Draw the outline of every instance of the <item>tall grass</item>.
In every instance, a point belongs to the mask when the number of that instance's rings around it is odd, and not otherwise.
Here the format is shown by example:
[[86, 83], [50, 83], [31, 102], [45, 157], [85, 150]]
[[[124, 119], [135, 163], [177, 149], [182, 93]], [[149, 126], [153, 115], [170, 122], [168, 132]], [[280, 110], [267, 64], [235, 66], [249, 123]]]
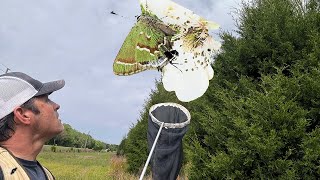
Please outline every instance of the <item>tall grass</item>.
[[[125, 171], [127, 166], [126, 160], [124, 157], [120, 157], [116, 156], [114, 152], [91, 152], [87, 150], [77, 148], [63, 147], [57, 146], [56, 152], [51, 152], [51, 146], [45, 146], [42, 151], [38, 156], [37, 159], [41, 164], [49, 169], [53, 174], [57, 180], [136, 180], [140, 178], [135, 175], [130, 174]], [[144, 180], [151, 180], [151, 177], [145, 177]]]
[[110, 168], [110, 158], [112, 155], [112, 153], [82, 152], [79, 153], [75, 152], [66, 153], [52, 152], [44, 152], [39, 153], [38, 160], [42, 165], [46, 167], [53, 173], [57, 180], [70, 180], [74, 179], [81, 180], [100, 180], [113, 179], [108, 175]]

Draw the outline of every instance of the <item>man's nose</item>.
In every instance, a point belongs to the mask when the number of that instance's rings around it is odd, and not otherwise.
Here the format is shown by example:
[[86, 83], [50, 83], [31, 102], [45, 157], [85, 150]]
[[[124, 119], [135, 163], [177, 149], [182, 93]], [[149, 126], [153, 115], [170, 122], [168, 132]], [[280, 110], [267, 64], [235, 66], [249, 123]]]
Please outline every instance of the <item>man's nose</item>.
[[60, 105], [54, 102], [53, 103], [54, 109], [56, 110], [60, 109]]

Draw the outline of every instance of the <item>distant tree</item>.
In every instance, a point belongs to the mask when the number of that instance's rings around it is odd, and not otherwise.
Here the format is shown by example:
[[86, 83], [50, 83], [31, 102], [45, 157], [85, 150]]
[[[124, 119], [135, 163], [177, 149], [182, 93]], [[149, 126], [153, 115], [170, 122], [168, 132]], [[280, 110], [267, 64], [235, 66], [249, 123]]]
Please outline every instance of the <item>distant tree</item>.
[[[96, 140], [89, 135], [90, 134], [82, 133], [74, 129], [68, 124], [64, 124], [64, 131], [60, 134], [48, 141], [47, 144], [51, 145], [55, 145], [68, 147], [83, 148], [85, 147], [89, 149], [93, 149], [99, 151], [103, 149], [106, 149], [107, 144], [104, 142], [97, 140]], [[108, 145], [112, 151], [116, 151], [118, 145], [112, 144], [108, 144]]]
[[106, 149], [106, 144], [103, 142], [99, 141], [95, 141], [94, 144], [93, 149], [97, 151], [99, 151], [103, 149]]
[[118, 146], [120, 145], [111, 144], [107, 144], [106, 149], [109, 149], [109, 151], [114, 152], [116, 152], [118, 150]]

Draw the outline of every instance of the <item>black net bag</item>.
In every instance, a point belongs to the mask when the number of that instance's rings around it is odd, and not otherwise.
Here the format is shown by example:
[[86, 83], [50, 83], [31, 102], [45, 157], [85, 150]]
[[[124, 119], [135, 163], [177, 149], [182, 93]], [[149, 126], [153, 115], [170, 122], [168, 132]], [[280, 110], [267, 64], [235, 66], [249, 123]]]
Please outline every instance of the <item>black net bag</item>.
[[179, 174], [182, 164], [183, 154], [182, 139], [187, 131], [187, 127], [190, 122], [191, 117], [189, 111], [184, 107], [178, 104], [174, 103], [161, 103], [152, 106], [149, 111], [148, 128], [148, 135], [147, 133], [149, 151], [150, 153], [144, 169], [141, 175], [140, 179], [142, 180], [146, 168], [151, 160], [151, 164], [152, 176], [154, 180], [175, 180]]

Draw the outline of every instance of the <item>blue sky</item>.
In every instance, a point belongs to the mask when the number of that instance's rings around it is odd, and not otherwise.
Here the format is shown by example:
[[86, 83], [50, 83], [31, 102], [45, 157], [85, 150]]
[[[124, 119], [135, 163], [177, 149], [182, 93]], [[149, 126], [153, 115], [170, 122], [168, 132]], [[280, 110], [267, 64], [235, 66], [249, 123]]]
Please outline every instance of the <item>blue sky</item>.
[[[113, 62], [126, 36], [136, 20], [135, 16], [140, 14], [139, 0], [29, 0], [28, 2], [19, 0], [0, 0], [0, 69], [4, 72], [6, 66], [12, 70], [24, 72], [44, 82], [63, 78], [66, 82], [66, 86], [61, 90], [52, 94], [51, 99], [61, 105], [59, 112], [62, 121], [69, 124], [78, 131], [90, 134], [94, 138], [109, 143], [118, 144], [139, 117], [140, 112], [154, 85], [155, 79], [160, 79], [160, 73], [155, 71], [148, 71], [130, 76], [117, 76], [113, 74], [112, 67]], [[233, 31], [236, 23], [230, 13], [239, 8], [240, 0], [175, 0], [180, 4], [209, 20], [214, 21], [221, 25], [220, 29], [211, 33], [216, 39], [222, 31]], [[116, 12], [122, 16], [111, 15], [111, 11]]]

